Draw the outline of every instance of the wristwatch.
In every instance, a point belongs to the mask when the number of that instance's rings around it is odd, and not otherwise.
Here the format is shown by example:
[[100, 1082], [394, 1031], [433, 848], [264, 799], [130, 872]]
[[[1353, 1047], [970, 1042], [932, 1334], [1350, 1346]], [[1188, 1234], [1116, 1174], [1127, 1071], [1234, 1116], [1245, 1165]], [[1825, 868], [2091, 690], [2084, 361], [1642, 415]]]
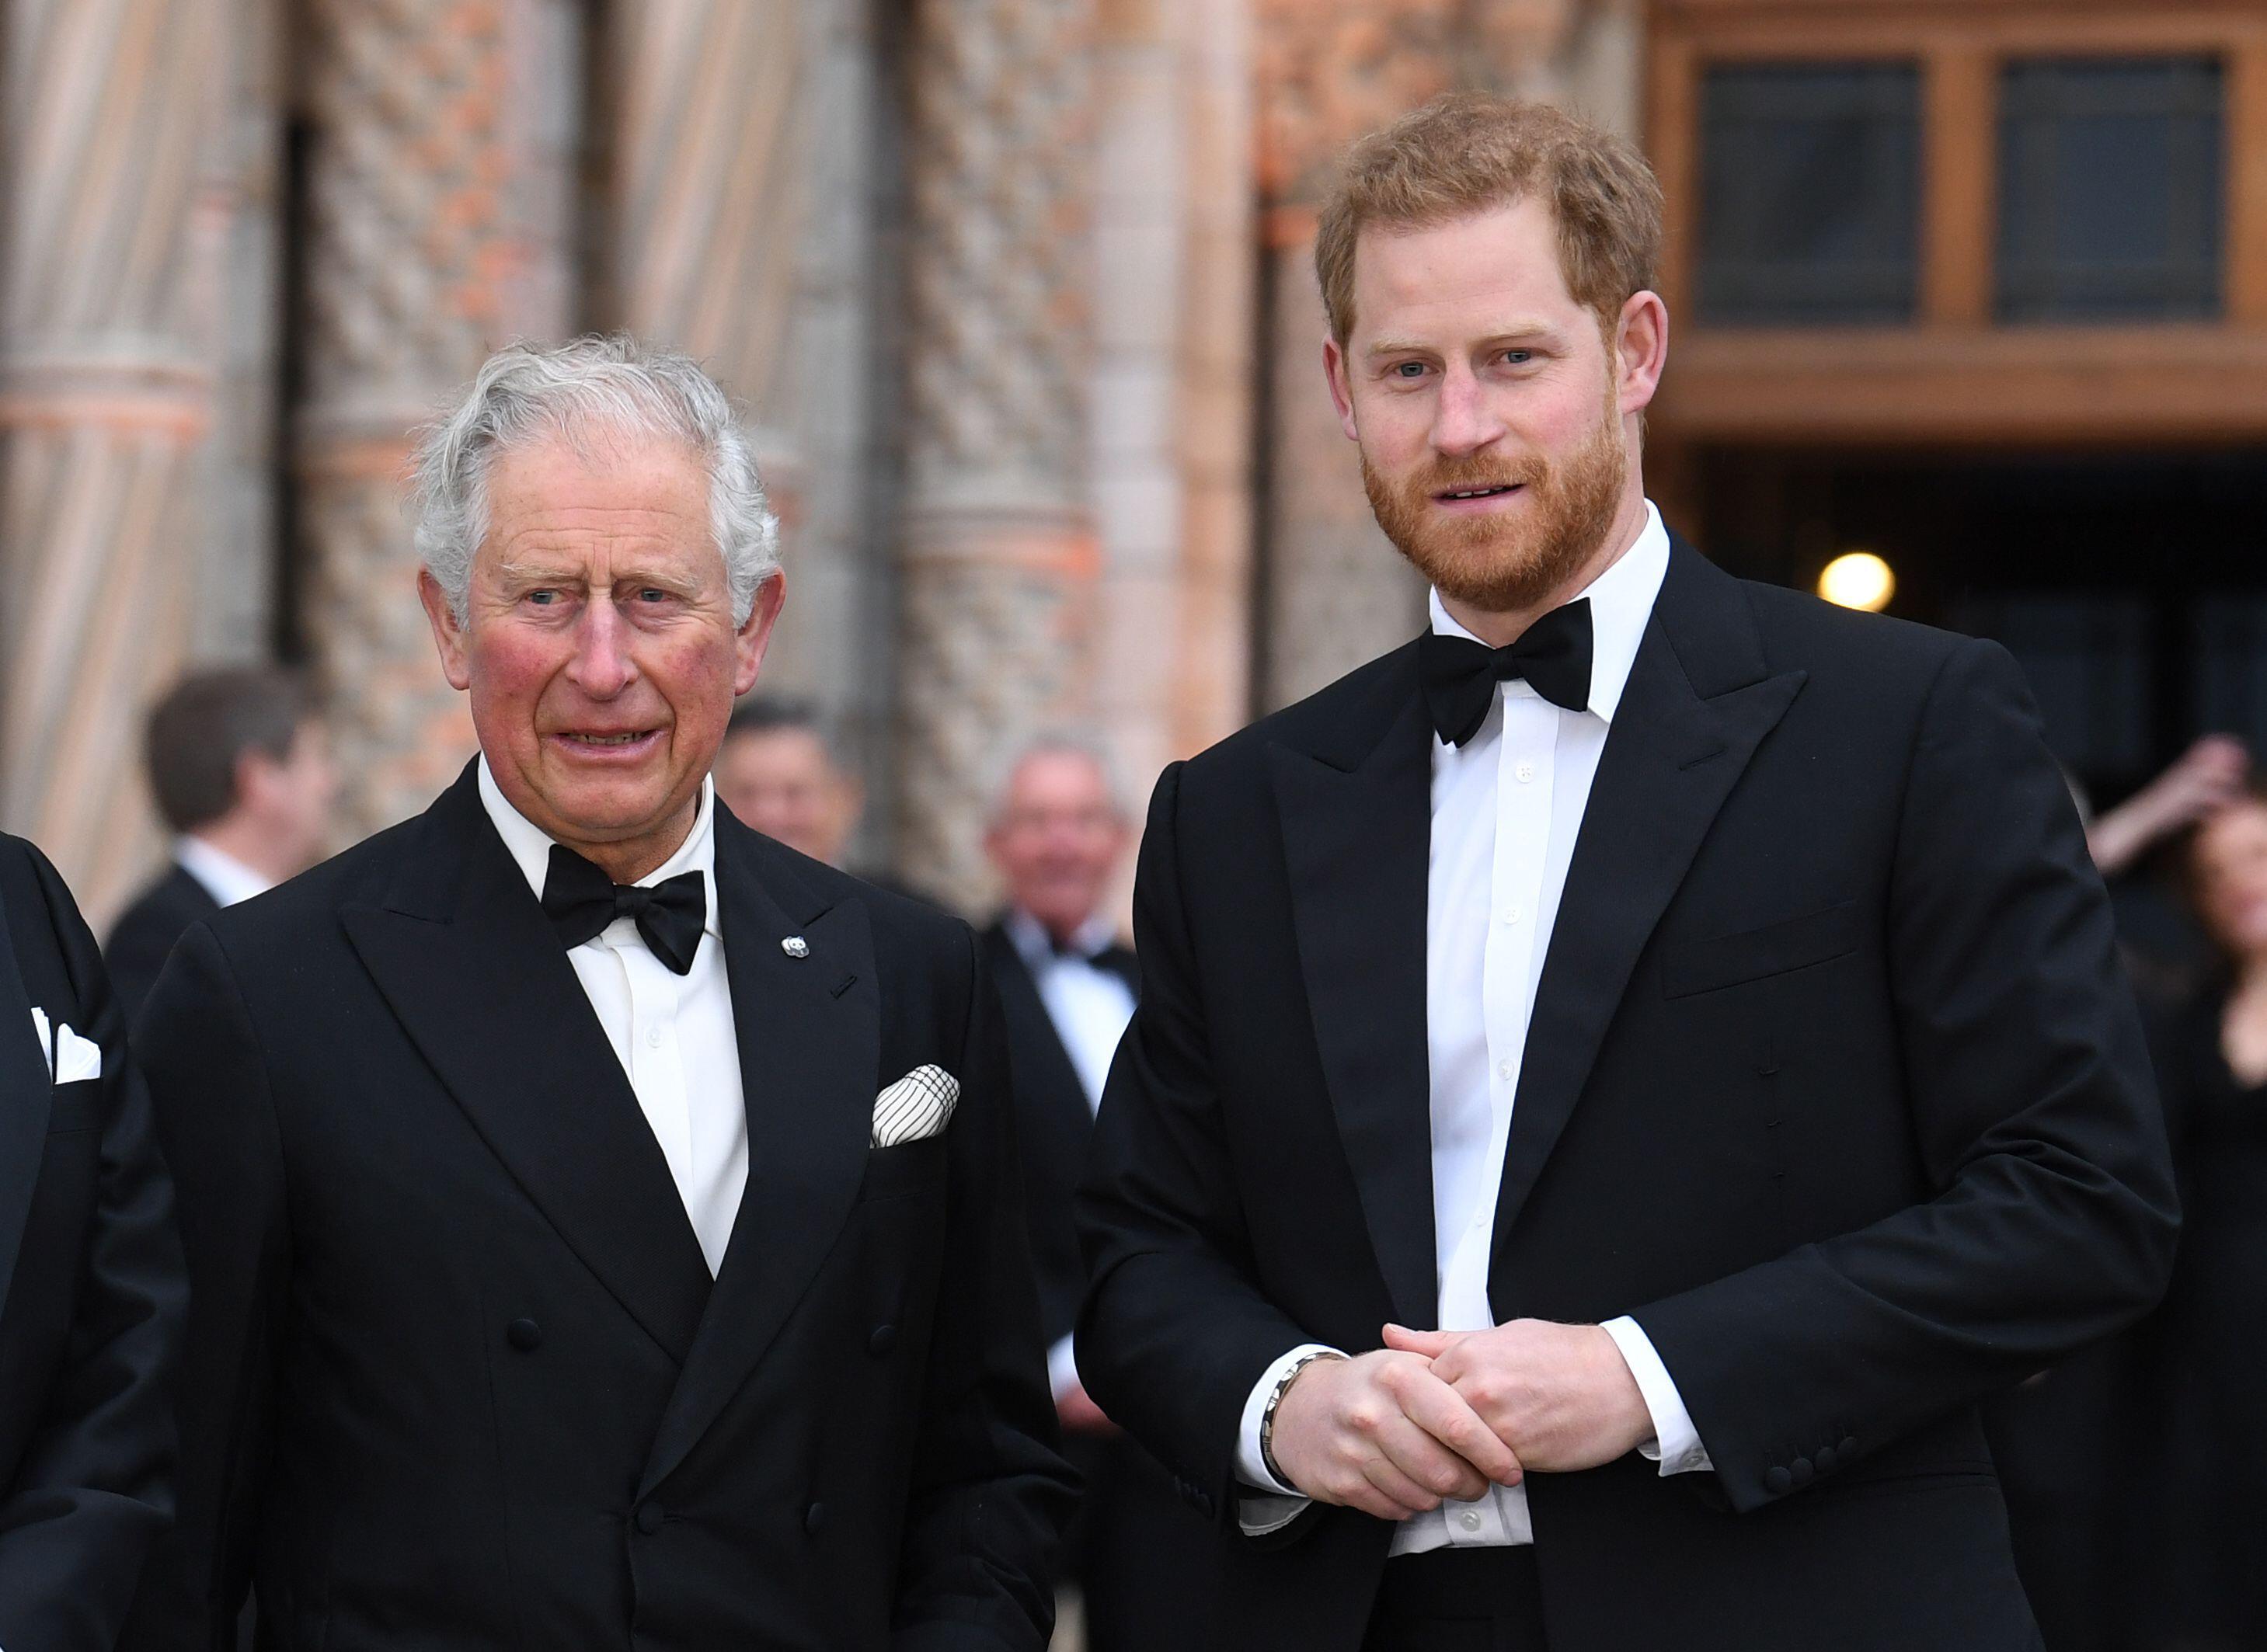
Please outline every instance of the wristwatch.
[[1345, 1360], [1347, 1356], [1334, 1350], [1317, 1350], [1306, 1354], [1293, 1363], [1277, 1381], [1265, 1403], [1259, 1427], [1259, 1449], [1263, 1466], [1280, 1485], [1289, 1488], [1294, 1484], [1277, 1462], [1273, 1449], [1273, 1434], [1278, 1407], [1295, 1378], [1310, 1364], [1323, 1360]]

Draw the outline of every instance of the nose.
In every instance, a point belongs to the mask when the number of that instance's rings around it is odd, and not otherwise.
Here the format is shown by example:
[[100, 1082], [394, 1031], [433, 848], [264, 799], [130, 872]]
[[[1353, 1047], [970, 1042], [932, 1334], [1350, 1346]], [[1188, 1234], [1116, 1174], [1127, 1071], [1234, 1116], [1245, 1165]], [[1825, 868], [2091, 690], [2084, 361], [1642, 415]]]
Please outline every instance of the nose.
[[600, 592], [591, 599], [578, 625], [576, 652], [569, 668], [569, 677], [583, 692], [601, 701], [617, 696], [635, 680], [637, 671], [627, 648], [626, 623], [609, 595]]
[[1437, 398], [1432, 437], [1432, 447], [1443, 457], [1462, 457], [1481, 450], [1502, 434], [1501, 423], [1491, 413], [1482, 385], [1466, 363], [1452, 361], [1444, 371]]

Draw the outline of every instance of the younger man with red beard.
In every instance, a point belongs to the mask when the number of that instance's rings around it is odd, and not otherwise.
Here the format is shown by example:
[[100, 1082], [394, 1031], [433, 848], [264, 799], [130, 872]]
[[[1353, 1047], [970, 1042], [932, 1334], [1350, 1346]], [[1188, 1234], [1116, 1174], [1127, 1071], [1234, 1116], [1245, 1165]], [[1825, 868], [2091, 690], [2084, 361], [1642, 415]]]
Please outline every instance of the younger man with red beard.
[[1668, 360], [1669, 316], [1653, 287], [1662, 201], [1646, 165], [1622, 143], [1545, 107], [1447, 99], [1358, 145], [1317, 237], [1329, 385], [1386, 534], [1434, 584], [1430, 633], [1163, 776], [1142, 844], [1135, 913], [1145, 990], [1106, 1090], [1081, 1217], [1091, 1279], [1077, 1341], [1088, 1390], [1221, 1523], [1221, 1647], [1377, 1652], [1807, 1652], [2017, 1651], [2036, 1645], [1975, 1402], [2138, 1316], [2162, 1290], [2176, 1224], [2161, 1127], [2102, 892], [2020, 676], [2001, 649], [1731, 580], [1667, 531], [1642, 490], [1642, 418]]

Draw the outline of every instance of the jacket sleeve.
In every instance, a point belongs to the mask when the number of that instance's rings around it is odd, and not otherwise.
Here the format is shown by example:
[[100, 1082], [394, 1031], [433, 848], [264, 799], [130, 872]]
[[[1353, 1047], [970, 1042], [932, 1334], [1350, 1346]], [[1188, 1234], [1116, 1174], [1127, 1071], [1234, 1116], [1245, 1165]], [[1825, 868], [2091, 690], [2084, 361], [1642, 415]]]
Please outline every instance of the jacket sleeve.
[[2066, 787], [2014, 661], [1996, 645], [1974, 641], [1950, 654], [1928, 692], [1911, 756], [1889, 888], [1888, 960], [1912, 1134], [1934, 1195], [1864, 1228], [1634, 1312], [1676, 1383], [1735, 1509], [1764, 1505], [2138, 1319], [2165, 1289], [2178, 1222], [2166, 1140], [2138, 1015], [2117, 959], [2111, 916]]
[[1075, 1495], [1075, 1478], [1057, 1453], [1057, 1422], [1045, 1369], [1028, 1239], [1021, 1208], [1005, 1039], [998, 998], [972, 932], [958, 926], [966, 945], [967, 998], [958, 1100], [944, 1137], [950, 1159], [945, 1259], [902, 1545], [892, 1641], [896, 1652], [1045, 1652], [1053, 1629], [1054, 1560]]
[[0, 1646], [26, 1652], [104, 1652], [114, 1644], [145, 1557], [172, 1514], [175, 1439], [171, 1406], [187, 1297], [168, 1179], [153, 1136], [147, 1094], [128, 1056], [122, 1017], [109, 991], [95, 943], [58, 874], [35, 850], [26, 850], [46, 911], [18, 921], [46, 921], [60, 949], [72, 996], [66, 1019], [100, 1048], [94, 1195], [84, 1232], [70, 1334], [33, 1442], [0, 1503]]
[[121, 1648], [233, 1652], [237, 1617], [246, 1594], [274, 1428], [281, 1333], [290, 1264], [282, 1158], [269, 1079], [244, 1001], [218, 939], [202, 922], [187, 931], [152, 990], [136, 1029], [160, 1141], [174, 1173], [192, 1300], [182, 1375], [180, 1414], [183, 1444], [177, 1525], [150, 1560]]
[[1236, 1461], [1243, 1413], [1255, 1385], [1279, 1357], [1312, 1337], [1260, 1293], [1211, 1066], [1205, 1012], [1178, 877], [1177, 814], [1183, 765], [1173, 764], [1158, 781], [1141, 844], [1134, 907], [1143, 991], [1111, 1071], [1080, 1200], [1080, 1229], [1090, 1280], [1076, 1336], [1081, 1376], [1100, 1407], [1157, 1454], [1177, 1478], [1183, 1498], [1212, 1518], [1231, 1521], [1239, 1493]]

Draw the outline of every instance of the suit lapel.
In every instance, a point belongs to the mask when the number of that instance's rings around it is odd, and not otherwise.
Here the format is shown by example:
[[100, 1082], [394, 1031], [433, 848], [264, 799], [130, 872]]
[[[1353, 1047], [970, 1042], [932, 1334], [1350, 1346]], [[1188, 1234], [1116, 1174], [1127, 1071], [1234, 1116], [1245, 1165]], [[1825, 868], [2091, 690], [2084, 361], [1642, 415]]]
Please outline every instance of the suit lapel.
[[[721, 917], [749, 1133], [749, 1177], [733, 1232], [690, 1357], [660, 1426], [640, 1494], [650, 1493], [698, 1443], [772, 1342], [833, 1248], [853, 1208], [869, 1150], [874, 1099], [882, 1085], [901, 1075], [879, 1073], [879, 990], [867, 910], [858, 899], [833, 900], [807, 886], [786, 856], [717, 808], [716, 865]], [[791, 958], [780, 943], [794, 934], [803, 938], [808, 955]]]
[[1636, 963], [1713, 821], [1764, 736], [1779, 723], [1807, 678], [1801, 670], [1769, 674], [1744, 597], [1735, 581], [1678, 541], [1602, 755], [1574, 852], [1530, 1018], [1498, 1202], [1494, 1234], [1497, 1258], [1580, 1097]]
[[1434, 1238], [1426, 974], [1432, 731], [1419, 687], [1413, 646], [1388, 659], [1317, 750], [1278, 742], [1269, 751], [1284, 843], [1297, 949], [1317, 1045], [1339, 1130], [1396, 1319], [1412, 1327], [1431, 1327], [1439, 1312]]
[[674, 1360], [686, 1361], [710, 1288], [708, 1270], [664, 1157], [564, 952], [526, 881], [487, 819], [470, 769], [414, 829], [422, 833], [384, 905], [346, 908], [341, 917], [354, 947], [405, 1029], [486, 1142], [576, 1255]]
[[[53, 1086], [48, 1051], [41, 1047], [30, 1012], [32, 1006], [15, 951], [4, 904], [0, 902], [0, 1299], [5, 1299], [42, 1162], [52, 1106]], [[66, 1020], [58, 1005], [47, 1005], [51, 1026]]]
[[1052, 1100], [1061, 1138], [1081, 1154], [1093, 1123], [1093, 1114], [1075, 1065], [1025, 961], [1004, 926], [995, 925], [988, 933], [994, 939], [987, 953], [994, 980], [1010, 1027], [1025, 1027], [1039, 1042], [1036, 1050], [1028, 1043], [1010, 1046], [1017, 1060], [1035, 1056], [1049, 1071], [1017, 1075], [1016, 1085], [1024, 1096], [1042, 1095]]

